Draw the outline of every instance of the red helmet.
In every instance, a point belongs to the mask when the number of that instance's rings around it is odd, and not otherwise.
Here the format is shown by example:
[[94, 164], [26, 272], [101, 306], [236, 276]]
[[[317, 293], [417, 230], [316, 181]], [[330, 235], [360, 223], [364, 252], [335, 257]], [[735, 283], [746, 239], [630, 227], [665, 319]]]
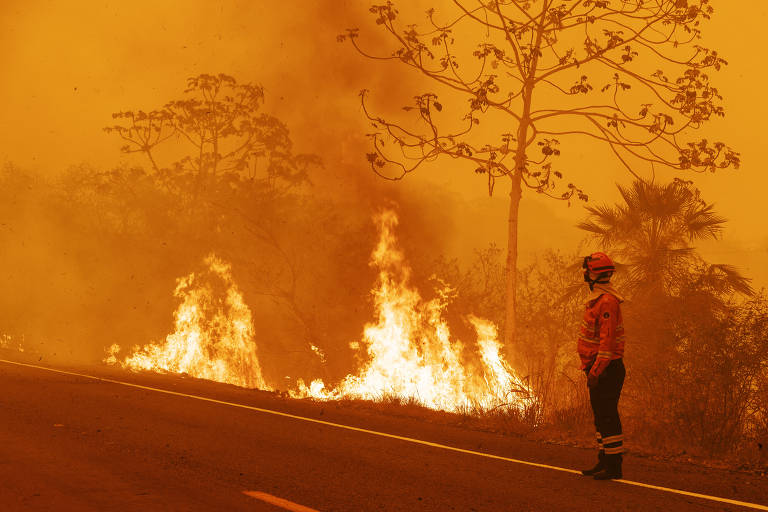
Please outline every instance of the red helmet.
[[600, 252], [596, 252], [584, 258], [583, 268], [588, 270], [596, 274], [601, 274], [607, 272], [615, 272], [615, 267], [612, 261], [605, 253]]
[[[584, 281], [588, 283], [591, 291], [596, 283], [605, 284], [609, 282], [611, 276], [615, 271], [615, 267], [612, 261], [605, 253], [599, 252], [595, 252], [588, 256], [584, 257], [582, 268], [584, 269]], [[595, 274], [594, 280], [591, 274]]]

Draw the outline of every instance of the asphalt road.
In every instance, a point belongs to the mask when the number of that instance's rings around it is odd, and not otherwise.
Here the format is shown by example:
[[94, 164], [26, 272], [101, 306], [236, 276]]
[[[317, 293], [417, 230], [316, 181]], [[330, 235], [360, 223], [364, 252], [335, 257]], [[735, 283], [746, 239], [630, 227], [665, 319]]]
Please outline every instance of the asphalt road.
[[[751, 510], [745, 507], [617, 482], [598, 482], [565, 471], [523, 464], [230, 405], [237, 404], [426, 441], [446, 446], [569, 469], [592, 463], [592, 451], [537, 443], [522, 439], [387, 416], [367, 410], [288, 399], [278, 395], [174, 376], [130, 373], [104, 367], [59, 369], [180, 393], [170, 394], [0, 361], [0, 510], [7, 511], [278, 511], [282, 510], [353, 511], [548, 511]], [[625, 479], [768, 506], [768, 478], [754, 475], [626, 457]], [[272, 505], [264, 500], [285, 500]]]

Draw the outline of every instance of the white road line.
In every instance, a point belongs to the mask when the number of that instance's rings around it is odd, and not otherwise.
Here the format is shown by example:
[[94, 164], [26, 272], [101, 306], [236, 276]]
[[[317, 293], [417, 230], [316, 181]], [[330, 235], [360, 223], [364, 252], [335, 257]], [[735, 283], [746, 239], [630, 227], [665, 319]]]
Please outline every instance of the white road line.
[[294, 512], [320, 512], [314, 509], [262, 492], [254, 491], [243, 491], [243, 494], [271, 504], [280, 508]]
[[[455, 452], [468, 454], [525, 465], [581, 475], [580, 471], [522, 460], [440, 444], [408, 437], [370, 430], [291, 414], [247, 405], [230, 402], [153, 387], [99, 377], [42, 366], [0, 359], [0, 362], [84, 378], [172, 395], [185, 397], [198, 400], [280, 416], [313, 423], [389, 438]], [[615, 482], [687, 496], [759, 510], [768, 511], [768, 506], [665, 487], [627, 480], [620, 479]]]

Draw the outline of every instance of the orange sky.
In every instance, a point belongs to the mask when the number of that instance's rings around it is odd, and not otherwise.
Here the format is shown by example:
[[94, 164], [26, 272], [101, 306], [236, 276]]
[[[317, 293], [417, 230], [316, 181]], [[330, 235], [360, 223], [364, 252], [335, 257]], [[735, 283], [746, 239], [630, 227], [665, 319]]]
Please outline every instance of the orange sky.
[[[365, 128], [356, 93], [362, 88], [402, 92], [403, 103], [417, 91], [392, 78], [393, 67], [382, 68], [358, 56], [349, 46], [336, 43], [335, 36], [351, 25], [361, 26], [364, 36], [376, 30], [365, 14], [368, 2], [348, 0], [301, 1], [191, 0], [182, 3], [156, 1], [4, 0], [0, 6], [0, 96], [4, 101], [0, 125], [0, 159], [52, 173], [83, 161], [107, 168], [121, 161], [118, 141], [102, 132], [114, 111], [130, 108], [152, 109], [178, 96], [186, 78], [202, 72], [223, 72], [265, 85], [267, 97], [266, 109], [287, 121], [299, 149], [323, 154], [329, 180], [343, 178], [335, 163], [359, 167], [359, 173], [368, 173], [358, 148]], [[715, 18], [705, 29], [705, 45], [718, 48], [731, 64], [715, 78], [725, 99], [728, 116], [706, 127], [711, 138], [722, 138], [742, 153], [743, 169], [710, 176], [690, 175], [722, 214], [730, 219], [724, 241], [702, 247], [711, 261], [738, 264], [762, 286], [768, 285], [768, 231], [763, 220], [767, 212], [763, 192], [768, 183], [760, 158], [766, 142], [762, 123], [768, 116], [768, 105], [762, 94], [768, 73], [760, 60], [762, 49], [768, 47], [768, 6], [755, 0], [748, 11], [744, 3], [713, 0]], [[460, 215], [454, 251], [463, 254], [493, 241], [505, 246], [506, 204], [503, 190], [489, 200], [483, 183], [468, 168], [421, 172], [400, 186], [439, 185], [446, 202]], [[548, 201], [530, 194], [524, 197], [520, 243], [523, 256], [547, 246], [573, 251], [582, 235], [572, 226], [584, 216], [581, 206]], [[572, 179], [589, 192], [592, 203], [616, 200], [615, 183], [629, 183], [629, 176], [617, 166], [606, 166], [604, 181], [594, 179], [594, 169], [606, 163], [588, 152], [573, 157]]]

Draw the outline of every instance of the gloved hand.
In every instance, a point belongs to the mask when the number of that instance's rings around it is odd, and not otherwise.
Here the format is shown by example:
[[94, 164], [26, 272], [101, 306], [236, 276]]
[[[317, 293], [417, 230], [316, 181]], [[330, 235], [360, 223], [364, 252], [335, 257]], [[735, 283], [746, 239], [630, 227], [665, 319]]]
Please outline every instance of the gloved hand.
[[594, 375], [591, 372], [587, 374], [587, 384], [589, 388], [593, 388], [597, 386], [599, 377], [600, 376]]

